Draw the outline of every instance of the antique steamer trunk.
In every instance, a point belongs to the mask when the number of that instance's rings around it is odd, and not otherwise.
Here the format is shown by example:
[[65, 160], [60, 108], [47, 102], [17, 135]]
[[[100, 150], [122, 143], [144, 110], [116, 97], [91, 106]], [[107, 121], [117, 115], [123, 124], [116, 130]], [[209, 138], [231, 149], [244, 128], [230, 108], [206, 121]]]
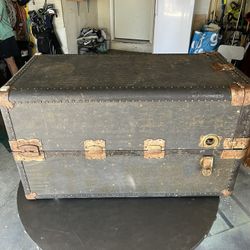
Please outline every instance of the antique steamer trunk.
[[53, 56], [45, 55], [35, 56], [0, 90], [0, 102], [12, 152], [18, 168], [27, 199], [90, 197], [132, 197], [161, 196], [214, 196], [231, 194], [240, 164], [244, 161], [249, 162], [247, 155], [250, 133], [250, 87], [248, 78], [241, 73], [217, 54], [207, 54], [193, 56], [183, 55], [161, 55], [130, 54], [126, 55], [92, 55], [88, 56], [66, 55]]

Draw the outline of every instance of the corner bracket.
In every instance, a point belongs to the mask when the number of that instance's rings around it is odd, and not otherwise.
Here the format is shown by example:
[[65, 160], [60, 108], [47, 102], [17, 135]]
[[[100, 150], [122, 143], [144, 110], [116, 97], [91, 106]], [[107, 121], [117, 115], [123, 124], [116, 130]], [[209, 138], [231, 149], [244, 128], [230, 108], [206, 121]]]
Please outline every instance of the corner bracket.
[[0, 106], [4, 107], [3, 108], [11, 109], [15, 106], [14, 105], [9, 99], [10, 86], [2, 86], [0, 89]]
[[228, 63], [223, 63], [215, 62], [217, 63], [213, 63], [212, 66], [215, 71], [231, 71], [235, 69], [235, 68], [232, 64]]
[[25, 195], [26, 199], [29, 200], [36, 200], [37, 194], [33, 192], [30, 193]]
[[247, 84], [235, 83], [230, 86], [231, 94], [231, 102], [232, 106], [245, 106], [250, 105], [250, 84]]

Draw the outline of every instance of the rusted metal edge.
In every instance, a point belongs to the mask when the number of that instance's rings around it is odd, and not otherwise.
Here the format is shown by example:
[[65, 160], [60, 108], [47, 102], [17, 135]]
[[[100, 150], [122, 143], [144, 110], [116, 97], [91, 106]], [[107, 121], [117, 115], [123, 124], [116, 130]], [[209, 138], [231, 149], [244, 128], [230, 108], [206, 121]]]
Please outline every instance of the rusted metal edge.
[[212, 64], [212, 68], [216, 71], [231, 71], [235, 69], [235, 68], [232, 64], [228, 63], [222, 63], [216, 62]]
[[245, 157], [247, 150], [247, 149], [242, 150], [242, 149], [238, 150], [223, 150], [220, 157], [222, 158], [220, 159], [243, 159]]
[[244, 159], [245, 165], [249, 165], [250, 163], [250, 142], [250, 138], [233, 138], [235, 139], [229, 138], [225, 138], [224, 142], [223, 143], [224, 151], [222, 151], [221, 156], [222, 159]]
[[84, 150], [85, 158], [89, 160], [102, 160], [106, 158], [106, 142], [103, 140], [87, 140], [85, 141], [84, 142]]
[[221, 191], [221, 193], [224, 197], [228, 197], [232, 195], [232, 191], [229, 190], [229, 189], [225, 189]]
[[224, 139], [223, 145], [224, 149], [247, 149], [249, 145], [250, 141], [250, 138], [225, 138], [225, 141]]
[[11, 109], [14, 107], [14, 103], [13, 103], [9, 100], [10, 88], [11, 90], [10, 86], [5, 85], [0, 88], [0, 106], [4, 108]]
[[245, 106], [250, 105], [250, 84], [235, 83], [230, 86], [231, 94], [231, 102], [232, 106]]
[[37, 194], [35, 192], [31, 192], [31, 193], [25, 195], [26, 199], [29, 200], [36, 200]]
[[11, 140], [9, 141], [10, 147], [12, 151], [13, 156], [16, 161], [41, 161], [45, 160], [45, 153], [43, 152], [42, 145], [41, 141], [37, 139], [32, 139], [28, 140], [24, 139], [19, 139], [17, 140]]

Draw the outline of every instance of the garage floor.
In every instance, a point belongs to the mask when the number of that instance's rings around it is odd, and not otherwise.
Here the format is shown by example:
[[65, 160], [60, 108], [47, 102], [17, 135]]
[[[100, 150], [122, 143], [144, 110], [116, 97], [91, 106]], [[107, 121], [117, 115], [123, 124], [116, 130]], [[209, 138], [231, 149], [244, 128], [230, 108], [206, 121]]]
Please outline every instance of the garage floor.
[[[240, 170], [236, 185], [235, 191], [233, 196], [229, 198], [222, 198], [220, 204], [217, 219], [214, 223], [208, 236], [196, 249], [201, 250], [215, 250], [213, 249], [225, 250], [250, 249], [250, 170], [242, 167]], [[5, 250], [27, 250], [40, 249], [30, 238], [26, 233], [19, 219], [17, 210], [16, 197], [17, 190], [19, 183], [18, 173], [14, 162], [11, 155], [3, 144], [7, 145], [7, 140], [0, 123], [0, 208], [0, 249]]]

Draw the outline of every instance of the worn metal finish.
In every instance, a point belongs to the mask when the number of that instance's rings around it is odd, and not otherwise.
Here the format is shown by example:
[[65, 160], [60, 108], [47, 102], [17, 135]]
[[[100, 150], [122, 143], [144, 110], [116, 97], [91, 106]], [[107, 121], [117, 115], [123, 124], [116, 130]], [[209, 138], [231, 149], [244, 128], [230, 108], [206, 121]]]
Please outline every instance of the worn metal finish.
[[[36, 198], [97, 197], [114, 197], [216, 195], [228, 193], [232, 191], [238, 167], [246, 156], [246, 142], [250, 136], [250, 108], [246, 94], [249, 88], [249, 79], [233, 67], [229, 67], [224, 59], [217, 54], [191, 56], [183, 55], [90, 55], [82, 62], [83, 57], [74, 55], [36, 56], [22, 68], [20, 72], [10, 80], [6, 86], [10, 86], [9, 101], [15, 104], [13, 109], [3, 108], [5, 122], [11, 141], [39, 139], [42, 144], [42, 149], [32, 151], [44, 153], [44, 162], [28, 161], [17, 162], [26, 194], [37, 193]], [[201, 157], [213, 157], [204, 161], [200, 164]], [[210, 65], [224, 66], [217, 70]], [[245, 87], [243, 97], [241, 87]], [[240, 90], [234, 88], [234, 82]], [[200, 169], [204, 165], [204, 174]]]
[[222, 139], [222, 137], [214, 134], [210, 134], [208, 135], [202, 136], [200, 137], [200, 141], [199, 145], [200, 147], [209, 148], [216, 148], [220, 146], [220, 143]]
[[202, 169], [201, 170], [203, 176], [210, 176], [212, 173], [214, 161], [214, 157], [212, 156], [205, 156], [201, 158], [200, 163]]
[[84, 144], [85, 158], [89, 160], [101, 160], [106, 158], [106, 151], [105, 144], [106, 144], [104, 140], [87, 140], [83, 142], [85, 143]]
[[149, 159], [161, 159], [165, 157], [165, 140], [160, 139], [154, 140], [150, 139], [148, 139], [144, 141], [144, 158]]
[[36, 193], [28, 193], [30, 194], [26, 194], [25, 196], [27, 200], [35, 200], [37, 195]]
[[32, 139], [28, 140], [22, 139], [17, 139], [19, 140], [9, 141], [9, 142], [14, 158], [17, 161], [41, 161], [45, 159], [44, 157], [44, 153], [42, 150], [42, 143], [37, 139]]
[[14, 105], [9, 99], [9, 93], [10, 87], [8, 86], [4, 86], [0, 88], [0, 106], [4, 108], [10, 109], [14, 107]]
[[229, 63], [223, 63], [215, 62], [217, 63], [213, 63], [212, 66], [214, 69], [214, 70], [219, 71], [230, 71], [235, 69], [234, 65], [233, 65]]
[[245, 150], [239, 149], [241, 150], [223, 150], [221, 154], [221, 159], [241, 159], [245, 158], [247, 152], [246, 148]]
[[246, 106], [250, 105], [250, 88], [249, 84], [245, 84], [237, 83], [231, 86], [232, 106]]
[[247, 150], [249, 146], [250, 138], [225, 138], [224, 143], [223, 141], [223, 146], [225, 150], [222, 151], [221, 158], [224, 159], [239, 159], [246, 158], [247, 152], [249, 150]]
[[250, 139], [250, 138], [226, 138], [223, 143], [224, 150], [225, 149], [247, 149], [249, 147]]

